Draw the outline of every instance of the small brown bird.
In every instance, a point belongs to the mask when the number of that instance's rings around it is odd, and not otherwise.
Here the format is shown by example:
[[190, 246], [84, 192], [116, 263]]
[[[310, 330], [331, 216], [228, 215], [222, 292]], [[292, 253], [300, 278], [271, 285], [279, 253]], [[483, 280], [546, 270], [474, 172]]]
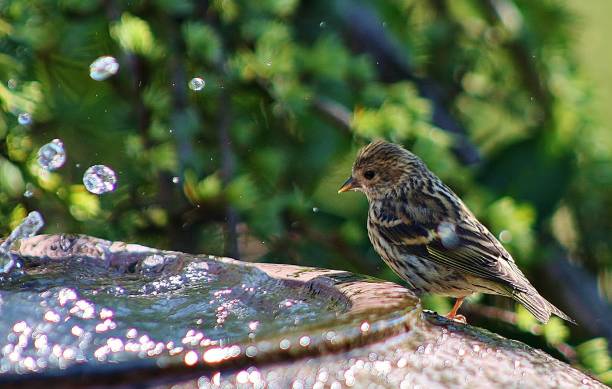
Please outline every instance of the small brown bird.
[[454, 320], [465, 296], [480, 292], [510, 297], [524, 305], [540, 322], [547, 323], [552, 313], [574, 324], [572, 319], [541, 296], [519, 269], [512, 257], [498, 241], [476, 218], [456, 194], [428, 169], [421, 159], [398, 145], [381, 141], [376, 141], [361, 149], [353, 166], [351, 177], [340, 188], [339, 193], [351, 190], [360, 191], [366, 195], [369, 203], [367, 226], [369, 238], [378, 254], [417, 294], [432, 293], [453, 297], [457, 299], [453, 308], [447, 317]]

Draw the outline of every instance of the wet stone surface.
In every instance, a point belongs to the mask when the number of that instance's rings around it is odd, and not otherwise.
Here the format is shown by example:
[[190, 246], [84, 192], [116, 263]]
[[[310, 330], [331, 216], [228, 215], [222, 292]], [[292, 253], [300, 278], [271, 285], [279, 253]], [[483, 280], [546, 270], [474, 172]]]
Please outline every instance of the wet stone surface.
[[121, 384], [186, 388], [206, 387], [307, 388], [377, 387], [403, 388], [424, 387], [531, 387], [546, 388], [569, 387], [604, 387], [600, 383], [540, 351], [474, 327], [452, 323], [433, 314], [423, 314], [418, 307], [418, 300], [401, 286], [337, 271], [270, 264], [250, 264], [229, 259], [162, 251], [140, 246], [74, 235], [43, 235], [26, 238], [12, 245], [10, 255], [20, 263], [25, 273], [0, 281], [0, 387], [31, 385], [51, 387], [117, 385]]
[[368, 388], [586, 388], [604, 388], [604, 385], [540, 351], [532, 349], [520, 343], [501, 338], [489, 333], [463, 326], [448, 325], [440, 322], [426, 320], [413, 330], [366, 347], [360, 347], [338, 354], [321, 356], [302, 360], [298, 363], [284, 363], [261, 367], [254, 365], [229, 373], [218, 371], [183, 382], [174, 388], [212, 388], [216, 387], [237, 388], [245, 387], [274, 388], [343, 388], [347, 387]]
[[[212, 258], [153, 252], [112, 260], [85, 255], [72, 258], [66, 261], [42, 260], [25, 275], [3, 283], [0, 293], [0, 335], [3, 340], [0, 350], [0, 374], [46, 371], [83, 363], [94, 364], [124, 361], [138, 358], [180, 354], [190, 347], [209, 347], [248, 342], [273, 333], [285, 332], [292, 327], [333, 319], [343, 309], [335, 301], [298, 291], [288, 294], [282, 283], [256, 268], [247, 268], [229, 263], [221, 265]], [[60, 242], [49, 247], [53, 251], [61, 251]], [[27, 258], [23, 261], [27, 267], [29, 262]]]

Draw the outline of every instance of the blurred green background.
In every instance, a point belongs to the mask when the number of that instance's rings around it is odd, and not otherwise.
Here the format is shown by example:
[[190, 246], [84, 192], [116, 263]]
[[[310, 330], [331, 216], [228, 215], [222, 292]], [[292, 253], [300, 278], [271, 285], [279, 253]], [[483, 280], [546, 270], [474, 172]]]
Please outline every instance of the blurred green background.
[[[543, 0], [433, 0], [351, 1], [247, 0], [182, 1], [6, 0], [0, 4], [0, 235], [7, 235], [31, 209], [41, 211], [46, 220], [45, 233], [72, 232], [178, 250], [232, 256], [251, 261], [271, 261], [346, 270], [401, 282], [372, 251], [365, 228], [367, 201], [360, 194], [335, 194], [348, 174], [356, 151], [371, 138], [382, 137], [403, 144], [424, 159], [506, 246], [541, 293], [578, 320], [580, 326], [568, 326], [556, 319], [544, 327], [510, 301], [489, 296], [474, 297], [464, 310], [470, 322], [539, 347], [612, 383], [609, 351], [612, 285], [612, 133], [612, 52], [609, 48], [611, 4], [608, 0], [573, 1]], [[118, 175], [117, 191], [99, 196], [88, 193], [81, 184], [84, 170], [95, 163], [111, 166]], [[63, 140], [69, 160], [62, 168], [49, 174], [35, 162], [39, 147], [55, 138]], [[121, 65], [118, 74], [104, 81], [89, 78], [89, 64], [101, 55], [113, 55]], [[451, 306], [445, 299], [432, 297], [425, 300], [427, 307], [443, 312]], [[207, 85], [199, 92], [187, 88], [190, 78], [202, 77]], [[30, 112], [32, 124], [19, 125], [17, 115]]]

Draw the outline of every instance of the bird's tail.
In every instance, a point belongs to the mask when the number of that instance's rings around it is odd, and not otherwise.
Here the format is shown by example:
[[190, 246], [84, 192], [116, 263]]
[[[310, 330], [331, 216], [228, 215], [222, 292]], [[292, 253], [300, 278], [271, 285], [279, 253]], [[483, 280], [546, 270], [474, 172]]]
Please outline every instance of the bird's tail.
[[538, 293], [535, 289], [526, 292], [518, 291], [513, 294], [513, 297], [519, 302], [541, 322], [545, 324], [547, 323], [552, 313], [553, 314], [573, 324], [577, 323], [566, 314], [556, 307], [551, 303], [541, 296]]

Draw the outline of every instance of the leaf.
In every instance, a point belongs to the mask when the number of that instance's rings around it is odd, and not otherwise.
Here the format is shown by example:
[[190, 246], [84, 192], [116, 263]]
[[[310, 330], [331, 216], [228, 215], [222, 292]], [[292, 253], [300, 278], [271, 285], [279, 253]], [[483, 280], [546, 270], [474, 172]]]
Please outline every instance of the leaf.
[[121, 17], [120, 21], [112, 23], [110, 27], [110, 34], [124, 50], [129, 52], [147, 57], [155, 58], [162, 53], [162, 49], [155, 40], [151, 29], [148, 23], [144, 20], [125, 12]]

